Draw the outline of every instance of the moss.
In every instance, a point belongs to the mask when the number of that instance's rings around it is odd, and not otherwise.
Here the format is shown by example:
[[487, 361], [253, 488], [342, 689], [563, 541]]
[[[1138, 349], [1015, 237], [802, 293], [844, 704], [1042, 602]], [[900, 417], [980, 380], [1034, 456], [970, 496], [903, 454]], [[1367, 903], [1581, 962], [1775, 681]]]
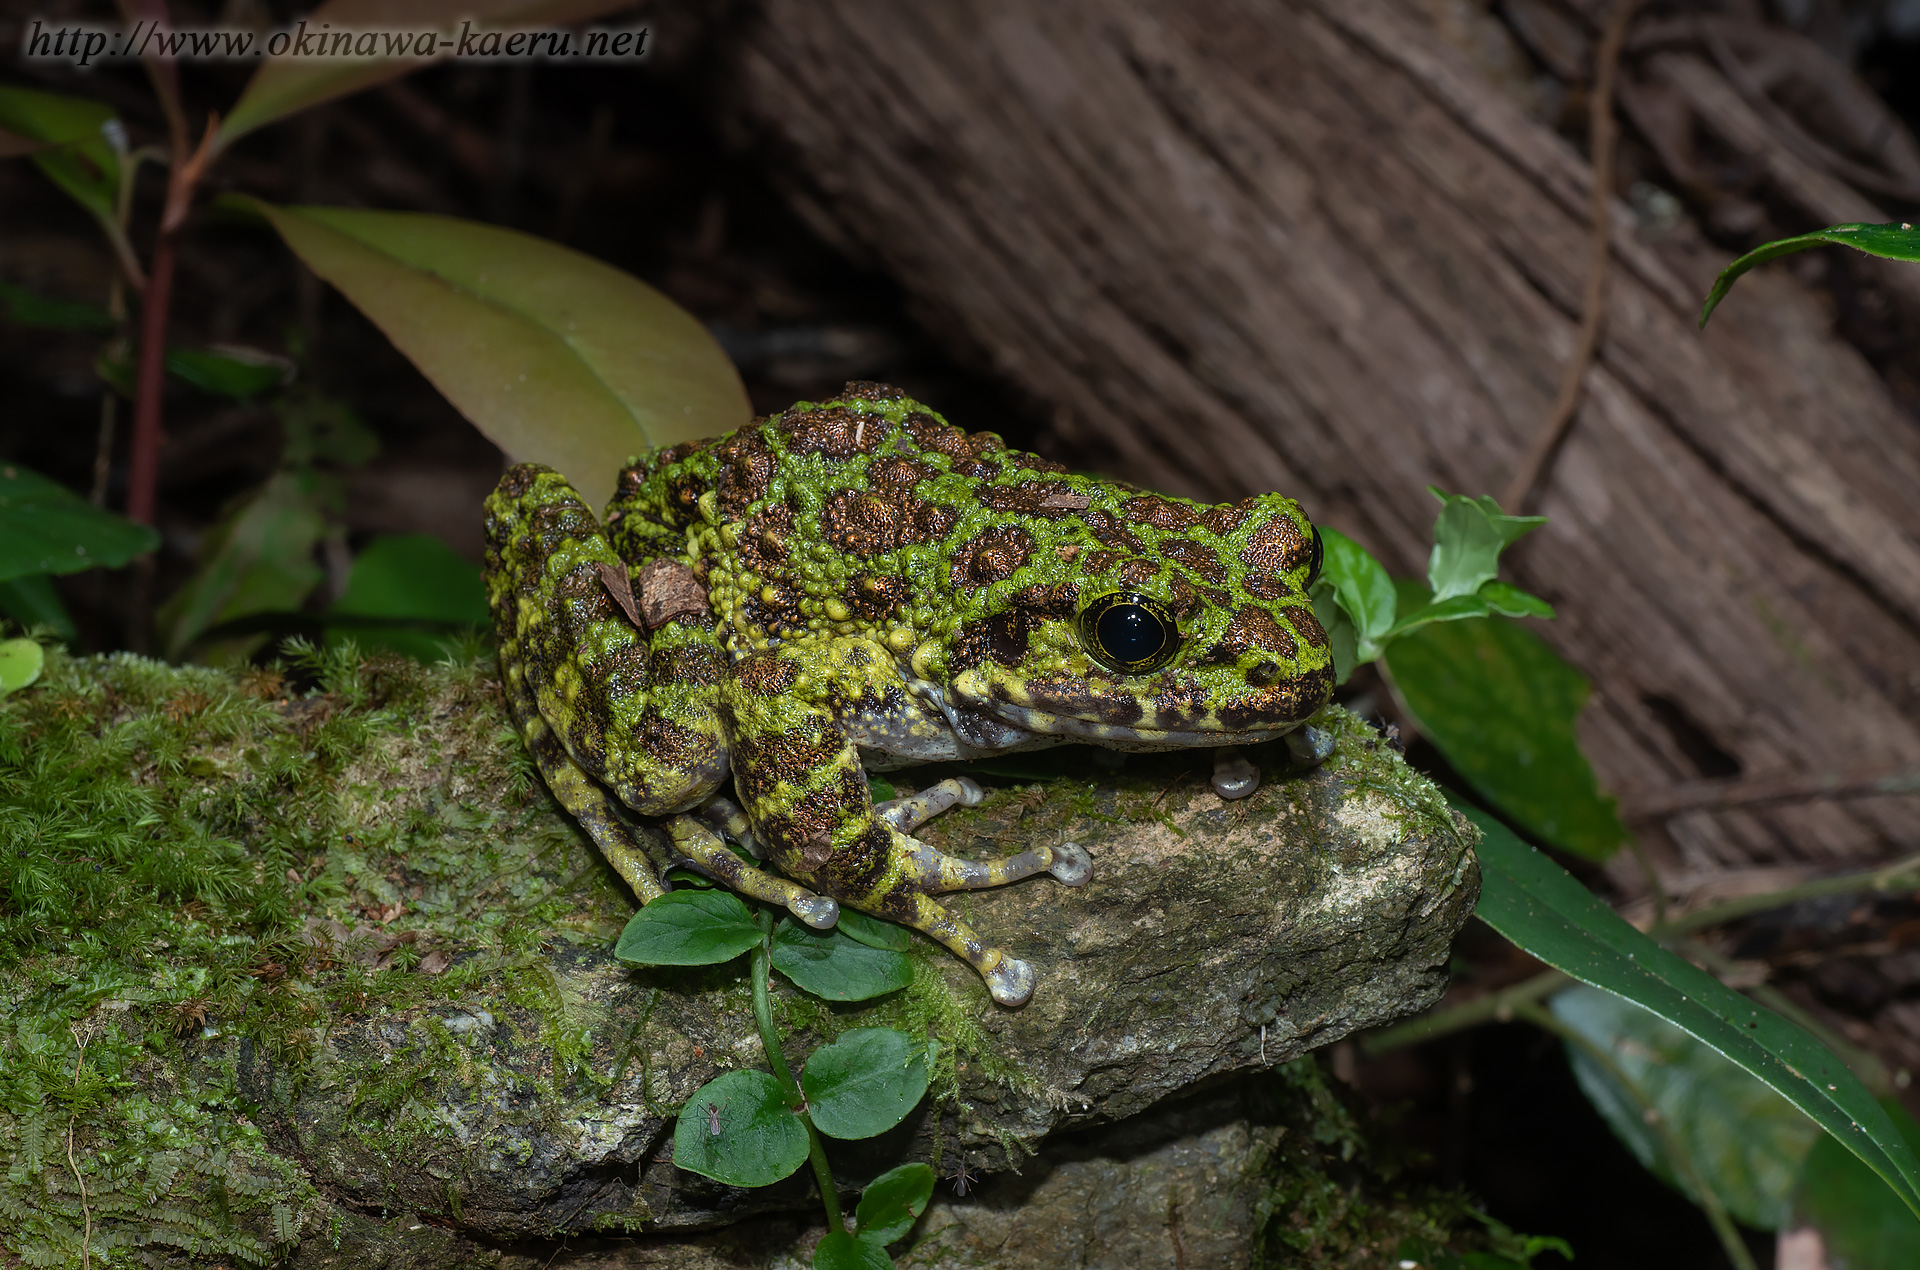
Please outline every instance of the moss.
[[[504, 1024], [541, 1053], [537, 1078], [548, 1096], [592, 1083], [593, 1013], [563, 990], [544, 951], [554, 940], [610, 943], [631, 903], [547, 804], [479, 666], [364, 659], [349, 649], [297, 650], [285, 665], [237, 674], [122, 656], [79, 660], [51, 648], [41, 684], [0, 701], [0, 997], [8, 1005], [0, 1040], [0, 1248], [33, 1265], [80, 1265], [83, 1237], [94, 1265], [148, 1263], [170, 1252], [264, 1264], [320, 1221], [321, 1197], [297, 1165], [269, 1149], [255, 1120], [267, 1107], [243, 1088], [242, 1068], [269, 1059], [291, 1078], [345, 1083], [341, 1106], [379, 1109], [364, 1145], [400, 1169], [448, 1155], [443, 1129], [424, 1110], [422, 1092], [474, 1081], [477, 1068], [441, 1014], [482, 991], [516, 1007]], [[320, 1030], [352, 1017], [390, 1019], [405, 1035], [388, 1060], [351, 1072], [313, 1068]]]

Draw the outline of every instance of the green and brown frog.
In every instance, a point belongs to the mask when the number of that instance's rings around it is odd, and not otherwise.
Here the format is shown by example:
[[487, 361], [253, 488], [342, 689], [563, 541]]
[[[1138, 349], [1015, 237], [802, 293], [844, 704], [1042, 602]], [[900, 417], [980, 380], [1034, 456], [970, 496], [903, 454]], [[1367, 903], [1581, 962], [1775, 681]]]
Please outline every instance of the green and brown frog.
[[[1330, 644], [1306, 594], [1319, 563], [1320, 537], [1295, 501], [1273, 493], [1212, 507], [1065, 470], [986, 433], [967, 434], [895, 389], [855, 382], [833, 401], [801, 404], [729, 435], [652, 452], [623, 471], [603, 523], [557, 472], [530, 464], [511, 468], [487, 502], [489, 591], [509, 704], [543, 777], [645, 904], [663, 893], [660, 870], [626, 816], [662, 817], [676, 857], [745, 895], [782, 905], [816, 929], [834, 925], [841, 904], [918, 929], [975, 965], [999, 1003], [1020, 1005], [1035, 988], [1032, 967], [969, 929], [933, 897], [1046, 873], [1073, 887], [1091, 876], [1089, 854], [1070, 843], [985, 862], [947, 856], [911, 835], [931, 815], [981, 796], [970, 780], [948, 780], [917, 796], [874, 805], [866, 771], [1081, 742], [1128, 750], [1234, 746], [1292, 733], [1327, 702], [1335, 684]], [[1225, 748], [1213, 784], [1225, 798], [1253, 792], [1258, 771]], [[773, 868], [754, 867], [726, 846], [726, 834]]]

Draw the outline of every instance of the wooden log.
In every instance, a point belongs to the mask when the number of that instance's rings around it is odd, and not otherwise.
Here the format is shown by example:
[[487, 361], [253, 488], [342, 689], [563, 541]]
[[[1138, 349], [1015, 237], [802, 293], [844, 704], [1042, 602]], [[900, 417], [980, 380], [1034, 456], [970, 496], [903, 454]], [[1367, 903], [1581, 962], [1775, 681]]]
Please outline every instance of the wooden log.
[[[794, 205], [822, 228], [871, 253], [905, 284], [937, 331], [1052, 408], [1063, 438], [1139, 483], [1212, 500], [1286, 489], [1404, 573], [1420, 573], [1436, 508], [1423, 487], [1498, 491], [1546, 412], [1578, 325], [1591, 171], [1574, 148], [1524, 115], [1438, 38], [1411, 0], [1247, 0], [889, 3], [885, 0], [767, 0], [734, 34], [734, 111], [781, 153]], [[1581, 734], [1606, 785], [1645, 792], [1719, 773], [1730, 756], [1744, 780], [1920, 767], [1920, 433], [1806, 290], [1777, 266], [1746, 279], [1703, 337], [1694, 327], [1700, 297], [1724, 258], [1687, 235], [1646, 242], [1620, 209], [1607, 329], [1580, 414], [1538, 501], [1552, 523], [1516, 552], [1512, 574], [1562, 613], [1539, 630], [1596, 682]], [[1675, 812], [1654, 842], [1677, 867], [1879, 858], [1920, 845], [1920, 806], [1910, 795]]]

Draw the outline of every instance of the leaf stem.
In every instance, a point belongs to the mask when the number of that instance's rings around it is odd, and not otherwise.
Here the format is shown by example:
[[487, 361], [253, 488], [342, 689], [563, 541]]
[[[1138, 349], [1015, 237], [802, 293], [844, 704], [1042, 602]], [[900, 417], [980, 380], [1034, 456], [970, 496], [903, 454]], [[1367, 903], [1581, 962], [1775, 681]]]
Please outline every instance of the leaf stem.
[[772, 1017], [770, 991], [772, 916], [763, 910], [754, 916], [763, 938], [752, 950], [750, 973], [754, 1017], [771, 1070], [785, 1092], [789, 1107], [800, 1120], [808, 1135], [809, 1159], [821, 1197], [830, 1233], [845, 1231], [845, 1223], [821, 1136], [807, 1113], [805, 1098], [786, 1060]]
[[1682, 1176], [1696, 1203], [1704, 1211], [1735, 1270], [1757, 1270], [1756, 1263], [1718, 1195], [1707, 1186], [1696, 1169], [1692, 1157], [1681, 1144], [1664, 1115], [1616, 1062], [1612, 1054], [1535, 1002], [1526, 1000], [1514, 1005], [1512, 1013], [1557, 1036], [1589, 1057], [1638, 1105], [1644, 1122], [1656, 1133], [1675, 1171]]

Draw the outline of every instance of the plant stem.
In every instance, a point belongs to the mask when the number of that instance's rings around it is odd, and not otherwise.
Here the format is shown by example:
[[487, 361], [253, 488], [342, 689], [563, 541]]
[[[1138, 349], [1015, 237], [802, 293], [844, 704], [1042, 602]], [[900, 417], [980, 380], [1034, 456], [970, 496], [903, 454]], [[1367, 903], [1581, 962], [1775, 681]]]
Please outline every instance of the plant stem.
[[844, 1232], [845, 1222], [821, 1137], [807, 1112], [805, 1099], [785, 1058], [772, 1018], [770, 994], [770, 939], [773, 918], [762, 911], [754, 919], [762, 931], [762, 941], [752, 950], [750, 973], [754, 1017], [771, 1070], [785, 1091], [789, 1107], [801, 1121], [808, 1135], [809, 1158], [821, 1197], [829, 1232]]
[[1572, 982], [1568, 976], [1557, 970], [1548, 970], [1513, 986], [1384, 1030], [1368, 1037], [1359, 1045], [1363, 1054], [1370, 1057], [1407, 1045], [1422, 1043], [1453, 1032], [1491, 1022], [1509, 1022], [1522, 1004], [1530, 1004]]
[[165, 371], [165, 350], [175, 259], [175, 245], [172, 233], [163, 231], [156, 242], [142, 306], [133, 431], [129, 458], [127, 518], [142, 524], [153, 524], [157, 495], [158, 456], [162, 435], [162, 406]]
[[1708, 1219], [1735, 1270], [1757, 1270], [1755, 1262], [1718, 1195], [1705, 1185], [1694, 1165], [1694, 1161], [1674, 1133], [1667, 1120], [1636, 1083], [1632, 1081], [1610, 1053], [1536, 1003], [1528, 1000], [1515, 1005], [1512, 1013], [1557, 1036], [1578, 1049], [1603, 1069], [1641, 1109], [1643, 1121], [1656, 1133], [1675, 1172], [1680, 1174]]

